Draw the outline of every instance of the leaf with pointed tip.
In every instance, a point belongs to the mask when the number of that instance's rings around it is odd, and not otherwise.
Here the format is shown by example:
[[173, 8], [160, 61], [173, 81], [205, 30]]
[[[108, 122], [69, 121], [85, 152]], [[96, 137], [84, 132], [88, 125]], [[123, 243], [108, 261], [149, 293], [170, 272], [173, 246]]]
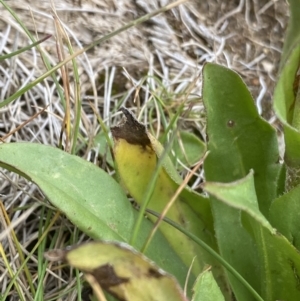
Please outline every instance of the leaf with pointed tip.
[[300, 184], [287, 193], [274, 200], [271, 206], [270, 211], [270, 223], [282, 234], [300, 251], [300, 233], [299, 229], [300, 223]]
[[[285, 237], [277, 233], [260, 211], [259, 211], [255, 188], [255, 184], [253, 172], [250, 172], [248, 176], [238, 181], [231, 183], [218, 183], [208, 182], [203, 185], [204, 190], [214, 197], [218, 202], [222, 202], [224, 206], [232, 208], [237, 216], [241, 216], [244, 226], [250, 234], [253, 239], [252, 244], [257, 255], [257, 261], [248, 266], [249, 273], [255, 270], [260, 272], [256, 274], [258, 285], [256, 289], [265, 301], [282, 300], [300, 300], [300, 289], [299, 291], [300, 279], [299, 275], [300, 267], [300, 254], [288, 241]], [[245, 301], [248, 294], [238, 298]], [[236, 253], [236, 249], [233, 247], [232, 252]], [[240, 240], [239, 243], [244, 243]], [[243, 256], [247, 255], [244, 252]]]
[[225, 301], [225, 299], [216, 281], [213, 276], [212, 272], [208, 270], [206, 270], [197, 277], [195, 284], [193, 288], [194, 294], [192, 300], [193, 301]]
[[[241, 179], [253, 168], [254, 176], [260, 210], [267, 216], [272, 202], [277, 196], [283, 185], [280, 175], [282, 167], [278, 163], [279, 158], [276, 132], [270, 125], [259, 116], [250, 93], [238, 74], [224, 67], [215, 64], [207, 63], [203, 69], [203, 99], [207, 113], [208, 155], [204, 163], [204, 169], [207, 181], [214, 181], [227, 183]], [[236, 210], [217, 201], [214, 197], [210, 197], [214, 219], [215, 232], [221, 254], [255, 289], [259, 289], [259, 268], [256, 264], [258, 260], [257, 250], [253, 244], [253, 239], [241, 224], [240, 215]], [[234, 292], [239, 300], [252, 300], [252, 296], [235, 278], [228, 274]]]
[[[132, 207], [119, 184], [105, 172], [96, 166], [76, 156], [71, 155], [56, 148], [39, 144], [27, 143], [0, 144], [0, 167], [16, 172], [37, 184], [52, 204], [60, 210], [79, 228], [93, 238], [128, 242], [138, 214]], [[188, 268], [182, 262], [168, 243], [161, 233], [157, 233], [148, 251], [147, 255], [163, 268], [177, 277], [181, 284], [184, 285]], [[137, 244], [140, 248], [144, 243], [146, 238], [153, 226], [149, 220], [144, 219], [142, 225]]]

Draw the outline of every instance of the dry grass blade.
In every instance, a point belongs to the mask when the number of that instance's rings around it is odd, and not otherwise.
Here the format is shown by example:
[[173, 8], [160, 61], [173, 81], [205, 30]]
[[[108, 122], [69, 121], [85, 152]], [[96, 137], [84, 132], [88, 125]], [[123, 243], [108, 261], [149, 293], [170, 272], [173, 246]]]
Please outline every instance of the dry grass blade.
[[0, 137], [0, 140], [3, 142], [5, 142], [5, 141], [9, 136], [13, 135], [13, 134], [21, 129], [29, 123], [39, 115], [43, 113], [47, 108], [47, 107], [43, 109], [36, 113], [26, 121], [21, 124], [13, 130], [5, 135], [6, 136]]

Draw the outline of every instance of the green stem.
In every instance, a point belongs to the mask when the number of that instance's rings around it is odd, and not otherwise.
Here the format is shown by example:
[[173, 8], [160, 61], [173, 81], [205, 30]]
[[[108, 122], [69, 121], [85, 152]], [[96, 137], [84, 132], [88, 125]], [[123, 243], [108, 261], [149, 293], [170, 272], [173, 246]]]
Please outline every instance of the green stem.
[[13, 57], [30, 49], [40, 44], [51, 37], [52, 35], [51, 36], [50, 34], [45, 37], [33, 43], [18, 50], [14, 52], [12, 52], [2, 56], [0, 56], [0, 61]]

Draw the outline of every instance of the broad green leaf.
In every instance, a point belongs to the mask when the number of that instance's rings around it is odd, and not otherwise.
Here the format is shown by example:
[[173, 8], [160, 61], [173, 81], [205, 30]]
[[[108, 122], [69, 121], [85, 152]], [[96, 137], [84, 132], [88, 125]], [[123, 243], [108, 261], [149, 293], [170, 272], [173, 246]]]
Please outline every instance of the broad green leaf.
[[81, 245], [69, 250], [54, 250], [47, 253], [54, 253], [54, 257], [57, 253], [56, 260], [63, 260], [73, 267], [81, 270], [87, 275], [92, 276], [91, 284], [95, 291], [99, 285], [118, 299], [124, 301], [151, 301], [155, 300], [160, 301], [170, 300], [175, 301], [187, 301], [187, 300], [175, 279], [158, 267], [146, 257], [124, 244], [120, 244], [103, 242], [95, 242]]
[[[238, 180], [246, 176], [250, 170], [254, 170], [255, 187], [257, 192], [259, 208], [267, 217], [271, 201], [277, 197], [278, 189], [278, 184], [281, 167], [278, 163], [279, 158], [276, 133], [274, 129], [265, 121], [258, 114], [252, 98], [241, 78], [234, 72], [224, 67], [209, 63], [204, 66], [203, 73], [203, 99], [207, 113], [208, 155], [204, 164], [204, 168], [207, 181], [214, 181], [227, 183]], [[252, 238], [242, 225], [239, 214], [233, 209], [219, 202], [211, 196], [211, 202], [215, 225], [216, 236], [221, 255], [257, 290], [260, 286], [259, 280], [260, 270], [257, 252]], [[235, 294], [239, 300], [253, 300], [251, 296], [239, 282], [229, 274], [229, 278]]]
[[225, 301], [225, 299], [218, 285], [213, 276], [212, 272], [208, 270], [206, 270], [198, 276], [198, 277], [193, 288], [194, 294], [192, 300], [193, 301]]
[[[218, 202], [222, 202], [226, 206], [231, 207], [235, 212], [236, 215], [241, 216], [244, 225], [253, 238], [253, 245], [258, 255], [257, 261], [255, 264], [257, 268], [259, 267], [260, 273], [256, 276], [258, 277], [259, 285], [256, 289], [265, 301], [284, 300], [300, 300], [300, 292], [299, 288], [300, 282], [299, 274], [300, 268], [300, 254], [288, 241], [285, 237], [276, 232], [276, 231], [258, 209], [258, 206], [255, 189], [255, 181], [252, 171], [248, 176], [241, 180], [233, 183], [205, 183], [204, 188], [209, 194], [213, 195]], [[247, 300], [242, 295], [238, 300]], [[249, 270], [254, 269], [250, 265]], [[232, 252], [236, 253], [235, 247]], [[246, 256], [246, 252], [242, 255]]]
[[[0, 144], [0, 167], [16, 172], [37, 184], [52, 204], [60, 210], [78, 227], [94, 239], [114, 240], [128, 242], [138, 213], [133, 209], [119, 184], [111, 177], [98, 167], [76, 156], [70, 155], [58, 149], [48, 146], [30, 143]], [[177, 277], [181, 284], [184, 285], [187, 268], [172, 249], [161, 234], [158, 232], [148, 250], [147, 255], [163, 268]], [[137, 242], [140, 248], [143, 244], [153, 225], [144, 218]]]
[[275, 199], [270, 209], [270, 223], [282, 234], [300, 251], [300, 185], [299, 185], [277, 199]]
[[178, 160], [185, 165], [189, 167], [194, 165], [204, 156], [206, 149], [205, 143], [200, 140], [197, 136], [192, 133], [184, 131], [181, 132], [179, 131], [173, 143], [172, 152], [172, 157], [173, 161], [177, 166], [179, 170], [183, 170], [185, 168], [181, 165], [176, 163]]
[[241, 210], [256, 219], [260, 224], [266, 228], [275, 235], [275, 229], [272, 228], [269, 222], [265, 217], [259, 210], [254, 180], [254, 173], [252, 169], [249, 174], [245, 177], [241, 179], [231, 183], [206, 182], [202, 186], [207, 193], [208, 193], [232, 208]]
[[208, 180], [224, 182], [230, 182], [242, 178], [252, 169], [254, 170], [255, 185], [258, 197], [260, 209], [267, 217], [270, 205], [275, 197], [277, 197], [277, 182], [279, 177], [281, 166], [278, 162], [279, 156], [276, 132], [268, 123], [259, 116], [252, 97], [246, 86], [238, 74], [224, 67], [214, 64], [209, 63], [204, 66], [203, 73], [203, 99], [207, 113], [207, 131], [209, 140], [208, 145], [209, 154], [205, 163], [205, 173]]

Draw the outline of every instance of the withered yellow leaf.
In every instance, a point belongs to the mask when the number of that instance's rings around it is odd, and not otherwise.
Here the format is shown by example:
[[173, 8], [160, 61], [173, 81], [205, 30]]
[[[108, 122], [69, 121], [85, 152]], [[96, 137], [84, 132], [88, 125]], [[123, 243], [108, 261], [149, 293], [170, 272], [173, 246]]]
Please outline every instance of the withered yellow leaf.
[[[164, 148], [157, 139], [148, 132], [144, 124], [140, 123], [125, 107], [120, 108], [124, 115], [124, 121], [118, 125], [111, 128], [112, 135], [114, 140], [114, 154], [116, 166], [122, 183], [125, 188], [139, 205], [143, 203], [147, 189], [155, 171], [159, 160], [164, 152]], [[166, 217], [179, 224], [187, 230], [200, 238], [213, 248], [217, 248], [214, 237], [212, 216], [209, 201], [208, 199], [193, 192], [186, 186], [169, 209]], [[191, 266], [193, 261], [192, 272], [194, 276], [198, 275], [208, 263], [214, 266], [218, 265], [210, 255], [191, 240], [184, 234], [178, 231], [166, 223], [161, 223], [160, 229], [175, 251], [187, 266]], [[182, 181], [173, 164], [169, 156], [165, 156], [162, 161], [162, 167], [159, 173], [153, 190], [147, 206], [148, 209], [161, 213], [175, 194]], [[152, 221], [156, 221], [156, 217], [148, 216]]]
[[74, 247], [69, 250], [56, 250], [48, 252], [47, 258], [53, 260], [63, 260], [73, 267], [77, 268], [87, 274], [92, 276], [93, 280], [91, 284], [95, 291], [98, 285], [115, 297], [120, 300], [127, 301], [164, 301], [168, 300], [177, 301], [187, 301], [179, 285], [173, 276], [168, 274], [158, 267], [146, 257], [124, 243], [104, 242], [91, 242]]

